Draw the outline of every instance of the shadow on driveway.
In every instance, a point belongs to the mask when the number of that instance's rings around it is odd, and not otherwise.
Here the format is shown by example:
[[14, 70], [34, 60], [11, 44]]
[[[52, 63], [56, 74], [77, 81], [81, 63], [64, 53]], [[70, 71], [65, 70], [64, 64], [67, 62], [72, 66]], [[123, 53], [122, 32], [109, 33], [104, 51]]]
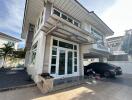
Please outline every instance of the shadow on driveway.
[[25, 85], [33, 84], [34, 83], [31, 79], [30, 81], [30, 78], [26, 71], [22, 68], [14, 68], [10, 69], [8, 68], [6, 69], [0, 69], [0, 90], [6, 88], [7, 89], [8, 88], [17, 87]]
[[132, 75], [128, 74], [124, 74], [116, 78], [111, 79], [107, 79], [101, 80], [104, 82], [110, 82], [122, 85], [126, 85], [127, 86], [132, 87]]

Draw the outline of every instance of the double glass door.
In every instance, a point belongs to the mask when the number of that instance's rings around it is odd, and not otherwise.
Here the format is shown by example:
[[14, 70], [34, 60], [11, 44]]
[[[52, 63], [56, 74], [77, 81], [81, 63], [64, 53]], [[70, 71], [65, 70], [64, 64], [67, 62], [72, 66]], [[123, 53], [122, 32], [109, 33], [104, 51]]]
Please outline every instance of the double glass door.
[[73, 75], [73, 62], [74, 64], [73, 59], [74, 61], [73, 54], [74, 52], [71, 50], [60, 48], [58, 48], [57, 52], [58, 52], [56, 56], [56, 65], [54, 66], [55, 68], [53, 69], [56, 69], [53, 76], [58, 77], [56, 78], [63, 77], [69, 77]]
[[59, 53], [59, 60], [58, 64], [59, 62], [58, 71], [58, 75], [72, 74], [73, 72], [73, 52], [68, 50], [61, 50], [60, 48]]

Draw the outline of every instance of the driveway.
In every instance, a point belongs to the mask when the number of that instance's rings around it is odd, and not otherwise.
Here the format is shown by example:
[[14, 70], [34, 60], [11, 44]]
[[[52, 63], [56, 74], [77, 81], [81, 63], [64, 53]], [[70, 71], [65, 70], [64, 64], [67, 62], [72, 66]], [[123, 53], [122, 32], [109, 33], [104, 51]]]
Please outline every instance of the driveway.
[[6, 89], [16, 87], [27, 85], [32, 84], [33, 84], [35, 83], [31, 80], [29, 80], [29, 76], [26, 71], [22, 68], [15, 68], [9, 69], [11, 68], [8, 68], [4, 69], [0, 69], [0, 91], [4, 89]]
[[3, 100], [132, 100], [132, 75], [123, 75], [123, 76], [116, 79], [111, 80], [109, 79], [104, 79], [103, 81], [99, 81], [95, 84], [91, 84], [91, 85], [86, 83], [86, 84], [74, 87], [59, 91], [45, 95], [41, 94], [39, 90], [35, 87], [15, 90], [7, 92], [4, 92], [0, 93], [0, 99]]

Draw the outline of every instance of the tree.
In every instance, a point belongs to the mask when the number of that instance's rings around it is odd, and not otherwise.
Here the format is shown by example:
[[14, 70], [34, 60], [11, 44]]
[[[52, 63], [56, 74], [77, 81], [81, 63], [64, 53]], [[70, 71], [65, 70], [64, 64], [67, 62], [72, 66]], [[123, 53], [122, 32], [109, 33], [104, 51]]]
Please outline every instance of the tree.
[[0, 49], [0, 57], [2, 57], [4, 61], [3, 62], [2, 68], [3, 67], [5, 67], [6, 59], [7, 56], [12, 56], [14, 54], [12, 54], [14, 49], [13, 48], [14, 44], [10, 42], [6, 43], [8, 44], [2, 44], [5, 45], [1, 48]]

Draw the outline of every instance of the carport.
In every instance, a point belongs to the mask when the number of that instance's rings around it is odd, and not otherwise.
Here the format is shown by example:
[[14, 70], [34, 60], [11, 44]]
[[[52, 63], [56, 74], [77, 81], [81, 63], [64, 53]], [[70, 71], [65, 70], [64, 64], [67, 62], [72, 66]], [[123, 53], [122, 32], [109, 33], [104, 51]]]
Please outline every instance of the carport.
[[84, 65], [87, 64], [89, 64], [93, 62], [106, 62], [108, 57], [110, 54], [111, 53], [105, 52], [94, 50], [90, 51], [89, 53], [85, 53], [84, 56]]

